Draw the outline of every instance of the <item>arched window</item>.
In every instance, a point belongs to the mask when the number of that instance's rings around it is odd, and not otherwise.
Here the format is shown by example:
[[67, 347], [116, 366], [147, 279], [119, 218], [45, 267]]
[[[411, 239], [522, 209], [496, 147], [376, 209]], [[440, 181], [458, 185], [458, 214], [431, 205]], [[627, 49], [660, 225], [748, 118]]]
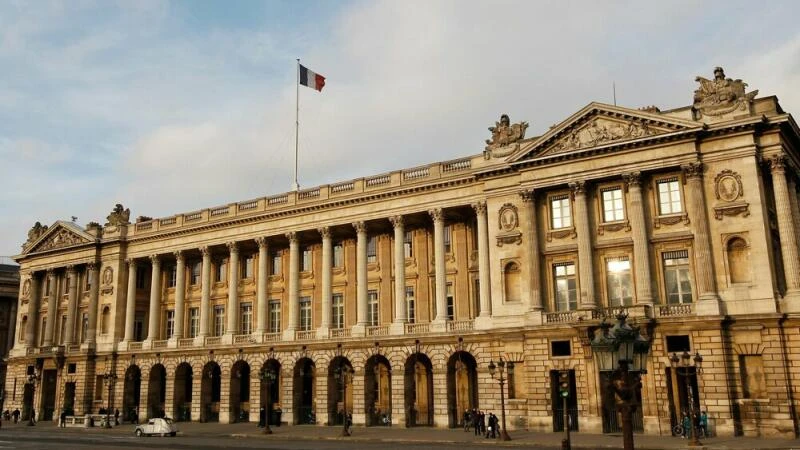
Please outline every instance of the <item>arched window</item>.
[[503, 276], [505, 299], [506, 302], [517, 302], [521, 301], [521, 278], [519, 266], [516, 262], [510, 262], [505, 265], [503, 272]]
[[102, 311], [101, 324], [101, 334], [108, 334], [110, 326], [110, 310], [109, 306], [105, 306]]
[[27, 315], [23, 315], [20, 322], [20, 325], [18, 341], [21, 343], [25, 342], [25, 335], [27, 327], [27, 323], [28, 319]]
[[750, 270], [748, 258], [748, 247], [746, 241], [739, 237], [734, 237], [728, 241], [726, 249], [727, 251], [728, 267], [731, 283], [745, 283], [750, 282]]

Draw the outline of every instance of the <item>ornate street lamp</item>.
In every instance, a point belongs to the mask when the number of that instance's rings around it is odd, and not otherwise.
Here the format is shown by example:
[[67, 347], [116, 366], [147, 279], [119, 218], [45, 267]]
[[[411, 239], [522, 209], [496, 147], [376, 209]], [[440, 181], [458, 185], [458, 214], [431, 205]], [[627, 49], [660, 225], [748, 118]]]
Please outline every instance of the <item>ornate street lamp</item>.
[[27, 376], [26, 384], [30, 385], [32, 386], [31, 405], [30, 409], [29, 420], [26, 426], [35, 426], [34, 416], [35, 412], [35, 400], [36, 388], [41, 379], [41, 374], [38, 368], [34, 368], [34, 372]]
[[110, 421], [111, 407], [112, 406], [111, 397], [114, 385], [118, 379], [117, 375], [113, 369], [108, 363], [108, 358], [106, 358], [106, 371], [103, 375], [104, 382], [106, 383], [108, 391], [107, 404], [106, 418], [104, 428], [113, 428]]
[[343, 438], [351, 435], [349, 428], [347, 407], [346, 388], [347, 385], [352, 379], [354, 372], [352, 368], [344, 363], [341, 364], [341, 365], [334, 369], [334, 374], [341, 386], [343, 410], [343, 427], [341, 435]]
[[617, 324], [612, 327], [604, 320], [601, 324], [602, 333], [597, 333], [591, 344], [592, 349], [601, 371], [613, 371], [607, 387], [614, 395], [616, 408], [622, 412], [623, 438], [623, 449], [628, 450], [634, 450], [632, 416], [638, 405], [637, 393], [641, 386], [641, 375], [646, 374], [646, 364], [649, 353], [650, 343], [640, 333], [638, 328], [633, 328], [626, 323], [627, 314], [621, 312], [616, 316]]
[[[497, 379], [500, 385], [501, 403], [501, 412], [502, 428], [499, 434], [500, 439], [503, 441], [510, 441], [511, 439], [507, 432], [506, 427], [505, 402], [505, 389], [504, 387], [507, 379], [508, 379], [513, 375], [514, 367], [514, 363], [510, 361], [506, 363], [501, 357], [496, 366], [491, 359], [488, 367], [491, 377], [494, 379], [497, 373]], [[506, 376], [507, 373], [508, 378]]]
[[685, 430], [690, 432], [691, 438], [688, 443], [689, 447], [703, 446], [699, 440], [698, 426], [699, 412], [693, 400], [691, 385], [689, 377], [693, 368], [696, 374], [702, 373], [702, 364], [703, 358], [697, 351], [693, 358], [689, 351], [684, 351], [680, 358], [675, 352], [670, 358], [671, 365], [677, 374], [683, 376], [685, 383], [685, 388], [687, 399], [687, 412], [690, 416], [691, 430]]
[[263, 430], [263, 434], [271, 434], [273, 433], [269, 425], [272, 404], [271, 399], [272, 386], [277, 378], [277, 374], [275, 370], [271, 367], [267, 367], [261, 370], [260, 376], [262, 381], [266, 383], [267, 387], [267, 404], [265, 421], [265, 425]]

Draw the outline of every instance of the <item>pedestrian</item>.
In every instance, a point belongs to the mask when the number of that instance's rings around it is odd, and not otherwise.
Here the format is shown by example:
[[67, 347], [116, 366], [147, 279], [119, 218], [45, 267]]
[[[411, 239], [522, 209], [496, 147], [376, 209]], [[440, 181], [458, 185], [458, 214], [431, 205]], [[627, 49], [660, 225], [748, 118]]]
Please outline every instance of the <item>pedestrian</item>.
[[480, 417], [477, 409], [473, 409], [472, 415], [471, 416], [472, 426], [474, 430], [474, 435], [476, 436], [480, 434], [480, 422], [479, 424]]
[[683, 415], [682, 422], [682, 426], [683, 430], [682, 434], [682, 438], [689, 438], [691, 434], [691, 418], [689, 414], [685, 412]]
[[20, 411], [17, 407], [12, 413], [13, 419], [14, 424], [17, 424], [20, 416]]
[[59, 417], [59, 427], [64, 428], [66, 427], [66, 419], [67, 415], [66, 410], [62, 410], [62, 411]]
[[482, 435], [486, 433], [486, 417], [484, 412], [480, 410], [479, 415], [479, 434]]
[[468, 409], [466, 409], [463, 414], [462, 419], [463, 428], [465, 432], [469, 432], [470, 422], [470, 413]]
[[488, 428], [487, 437], [496, 438], [498, 433], [497, 427], [498, 425], [498, 421], [496, 416], [492, 413], [489, 414], [488, 424]]
[[704, 438], [708, 437], [708, 419], [706, 411], [702, 411], [699, 420], [699, 431], [702, 432], [702, 437]]
[[116, 408], [114, 412], [115, 425], [117, 426], [120, 425], [119, 419], [120, 413], [118, 408]]
[[37, 423], [36, 422], [36, 418], [35, 409], [33, 408], [31, 408], [31, 412], [30, 419], [33, 424]]

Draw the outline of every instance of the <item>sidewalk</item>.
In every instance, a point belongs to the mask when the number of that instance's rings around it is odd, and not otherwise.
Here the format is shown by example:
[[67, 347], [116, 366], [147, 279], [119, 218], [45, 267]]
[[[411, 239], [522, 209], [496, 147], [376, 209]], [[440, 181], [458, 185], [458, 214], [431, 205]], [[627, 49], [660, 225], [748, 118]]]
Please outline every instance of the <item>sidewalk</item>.
[[[340, 437], [341, 427], [316, 426], [310, 425], [272, 427], [273, 435], [265, 435], [252, 423], [238, 424], [194, 423], [178, 423], [179, 436], [244, 438], [286, 440], [335, 440], [397, 442], [456, 443], [505, 446], [512, 447], [528, 446], [560, 449], [563, 433], [547, 433], [517, 430], [509, 431], [512, 441], [503, 442], [476, 436], [471, 432], [465, 432], [461, 429], [382, 427], [353, 427], [351, 437]], [[783, 449], [800, 449], [800, 439], [775, 439], [736, 437], [705, 438], [701, 441], [708, 450]], [[133, 425], [125, 424], [112, 429], [92, 428], [58, 428], [54, 423], [37, 423], [36, 427], [28, 427], [23, 423], [15, 425], [4, 422], [2, 429], [25, 429], [42, 431], [46, 429], [55, 433], [133, 434]], [[622, 448], [622, 438], [621, 434], [603, 434], [571, 433], [572, 448], [594, 449], [601, 448]], [[689, 441], [676, 437], [643, 435], [635, 434], [634, 439], [635, 447], [640, 450], [673, 449], [686, 449]]]

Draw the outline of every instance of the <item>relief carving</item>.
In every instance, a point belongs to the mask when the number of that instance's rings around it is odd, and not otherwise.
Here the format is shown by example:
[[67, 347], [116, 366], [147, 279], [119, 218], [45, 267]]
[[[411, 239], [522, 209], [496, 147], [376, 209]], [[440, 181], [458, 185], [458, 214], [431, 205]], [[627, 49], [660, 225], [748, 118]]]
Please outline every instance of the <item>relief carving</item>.
[[715, 178], [715, 192], [717, 199], [723, 200], [727, 202], [732, 202], [743, 196], [743, 187], [741, 177], [738, 173], [726, 169], [719, 173]]
[[592, 147], [616, 141], [629, 140], [656, 134], [656, 130], [651, 129], [646, 121], [632, 119], [625, 123], [609, 120], [595, 118], [590, 124], [581, 128], [574, 129], [564, 138], [559, 141], [550, 149], [549, 153], [558, 153], [585, 148]]
[[500, 231], [497, 236], [497, 246], [501, 246], [504, 244], [521, 244], [522, 240], [521, 238], [522, 234], [518, 229], [519, 225], [519, 221], [517, 207], [510, 203], [505, 203], [500, 209], [498, 213], [498, 223]]
[[85, 242], [84, 239], [65, 229], [62, 229], [52, 236], [40, 246], [36, 249], [41, 251], [65, 247], [78, 244]]
[[714, 79], [710, 80], [699, 76], [695, 80], [701, 85], [694, 93], [694, 103], [693, 107], [703, 115], [718, 116], [732, 112], [736, 110], [747, 111], [754, 98], [758, 94], [758, 90], [747, 93], [744, 91], [748, 84], [739, 79], [726, 78], [722, 67], [715, 67], [714, 72]]
[[101, 279], [102, 281], [101, 293], [106, 294], [112, 294], [114, 289], [113, 284], [113, 269], [110, 267], [106, 267], [103, 271]]
[[28, 298], [30, 294], [31, 285], [31, 281], [32, 280], [28, 279], [23, 283], [22, 293], [22, 297], [24, 298]]
[[32, 243], [38, 239], [47, 231], [48, 227], [47, 225], [43, 225], [37, 221], [28, 232], [28, 238], [23, 248], [27, 245]]
[[130, 223], [130, 209], [124, 209], [123, 204], [116, 204], [114, 208], [111, 213], [107, 217], [107, 221], [106, 226], [115, 226], [126, 225]]
[[514, 124], [510, 124], [510, 117], [504, 113], [494, 127], [487, 128], [492, 134], [492, 138], [485, 141], [486, 145], [484, 154], [486, 159], [494, 157], [504, 157], [509, 155], [519, 148], [518, 141], [524, 139], [526, 130], [529, 125], [526, 121]]

